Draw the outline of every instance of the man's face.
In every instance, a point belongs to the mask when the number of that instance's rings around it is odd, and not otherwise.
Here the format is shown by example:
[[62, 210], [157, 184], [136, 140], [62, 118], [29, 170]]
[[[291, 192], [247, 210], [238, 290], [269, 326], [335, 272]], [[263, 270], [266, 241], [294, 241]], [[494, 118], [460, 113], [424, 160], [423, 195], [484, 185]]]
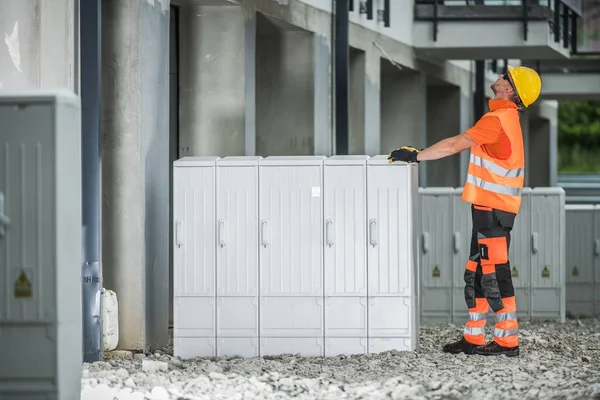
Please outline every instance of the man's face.
[[493, 83], [490, 87], [494, 93], [494, 98], [497, 99], [507, 100], [511, 97], [514, 92], [514, 90], [511, 84], [510, 79], [507, 72], [507, 74], [499, 75], [498, 79]]

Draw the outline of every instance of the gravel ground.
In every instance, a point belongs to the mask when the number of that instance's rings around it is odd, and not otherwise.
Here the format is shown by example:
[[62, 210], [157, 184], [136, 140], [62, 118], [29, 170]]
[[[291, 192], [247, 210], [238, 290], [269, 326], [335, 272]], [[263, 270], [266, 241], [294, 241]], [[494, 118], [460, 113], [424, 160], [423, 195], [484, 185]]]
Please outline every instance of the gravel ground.
[[198, 359], [182, 361], [169, 355], [169, 349], [151, 354], [138, 354], [131, 358], [119, 357], [83, 366], [82, 400], [101, 399], [232, 399], [452, 399], [600, 399], [600, 318], [576, 320], [567, 320], [566, 324], [521, 321], [520, 356], [515, 358], [456, 355], [445, 354], [440, 350], [443, 344], [459, 337], [461, 327], [449, 324], [423, 325], [421, 331], [421, 348], [419, 352], [386, 352], [381, 354], [325, 358], [305, 358], [288, 356], [247, 359]]

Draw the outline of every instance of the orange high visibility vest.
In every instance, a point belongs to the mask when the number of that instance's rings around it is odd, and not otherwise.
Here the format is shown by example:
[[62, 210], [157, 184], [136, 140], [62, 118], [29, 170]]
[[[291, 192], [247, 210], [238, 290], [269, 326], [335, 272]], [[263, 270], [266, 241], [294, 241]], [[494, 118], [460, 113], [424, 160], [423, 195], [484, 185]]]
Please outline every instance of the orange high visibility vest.
[[515, 108], [503, 108], [486, 113], [497, 117], [511, 144], [511, 156], [506, 160], [501, 160], [493, 157], [486, 153], [483, 146], [477, 145], [471, 147], [470, 162], [468, 167], [466, 183], [463, 190], [462, 199], [467, 202], [478, 205], [485, 206], [517, 214], [521, 203], [521, 195], [524, 182], [524, 150], [522, 132], [518, 112]]

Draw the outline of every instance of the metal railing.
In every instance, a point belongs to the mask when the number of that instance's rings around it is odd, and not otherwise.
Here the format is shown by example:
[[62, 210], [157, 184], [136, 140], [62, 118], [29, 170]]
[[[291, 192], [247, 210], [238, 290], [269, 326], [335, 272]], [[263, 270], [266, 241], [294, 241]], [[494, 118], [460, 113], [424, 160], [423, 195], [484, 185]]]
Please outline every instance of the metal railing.
[[576, 38], [573, 53], [579, 55], [600, 55], [600, 0], [584, 0], [581, 5], [581, 18], [578, 19], [575, 31]]
[[573, 204], [581, 203], [582, 204], [589, 203], [600, 204], [600, 174], [558, 174], [557, 185], [565, 190], [566, 198], [566, 203]]
[[581, 0], [415, 0], [414, 20], [432, 22], [433, 34], [433, 40], [437, 41], [440, 22], [463, 21], [521, 21], [523, 25], [523, 40], [528, 41], [528, 25], [530, 21], [547, 21], [554, 36], [554, 42], [562, 42], [563, 48], [577, 49], [577, 30], [582, 12]]

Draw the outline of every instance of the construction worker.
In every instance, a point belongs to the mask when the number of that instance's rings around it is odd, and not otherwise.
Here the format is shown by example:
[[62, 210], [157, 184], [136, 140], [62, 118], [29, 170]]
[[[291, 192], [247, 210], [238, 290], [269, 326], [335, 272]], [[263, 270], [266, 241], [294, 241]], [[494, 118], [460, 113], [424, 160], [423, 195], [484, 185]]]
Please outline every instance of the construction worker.
[[[541, 79], [534, 70], [522, 66], [514, 68], [508, 65], [508, 72], [497, 79], [491, 87], [495, 98], [489, 101], [490, 110], [474, 126], [463, 133], [443, 140], [420, 151], [409, 145], [391, 152], [387, 158], [391, 161], [417, 162], [440, 159], [470, 148], [470, 159], [462, 199], [470, 204], [473, 224], [470, 254], [464, 274], [465, 287], [464, 294], [469, 313], [461, 340], [443, 346], [443, 352], [488, 355], [518, 356], [519, 352], [515, 294], [511, 278], [511, 270], [508, 258], [511, 232], [520, 207], [524, 176], [524, 148], [518, 110], [535, 102], [541, 92]], [[485, 327], [489, 307], [495, 312], [494, 340], [486, 344]]]

